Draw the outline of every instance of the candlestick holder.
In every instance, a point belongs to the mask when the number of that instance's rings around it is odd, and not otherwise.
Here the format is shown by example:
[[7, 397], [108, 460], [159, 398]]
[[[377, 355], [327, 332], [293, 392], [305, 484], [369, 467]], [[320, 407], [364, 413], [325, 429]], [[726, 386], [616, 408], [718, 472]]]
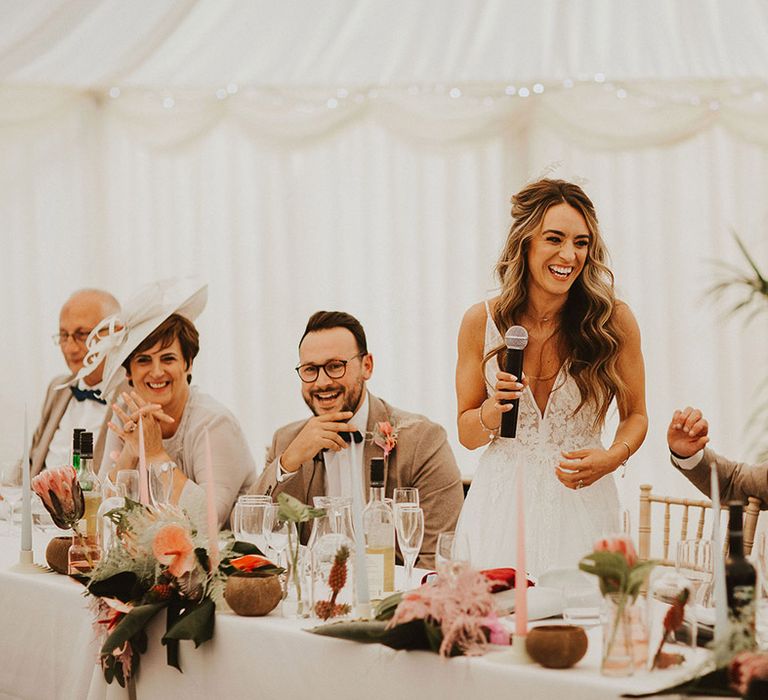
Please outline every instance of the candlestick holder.
[[526, 639], [527, 635], [518, 635], [516, 634], [512, 636], [512, 643], [509, 650], [505, 655], [505, 661], [514, 665], [518, 665], [533, 664], [534, 662], [529, 655], [526, 648]]
[[34, 562], [34, 553], [30, 550], [20, 550], [19, 555], [19, 560], [16, 564], [9, 567], [9, 570], [16, 573], [29, 574], [33, 574], [48, 573], [49, 570], [45, 567]]

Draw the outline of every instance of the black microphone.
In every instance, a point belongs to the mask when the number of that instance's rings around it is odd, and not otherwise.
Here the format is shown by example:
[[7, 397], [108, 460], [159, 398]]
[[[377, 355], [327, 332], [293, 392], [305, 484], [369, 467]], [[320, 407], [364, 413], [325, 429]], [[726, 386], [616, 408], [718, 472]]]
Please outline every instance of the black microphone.
[[[502, 361], [502, 370], [515, 376], [518, 382], [522, 382], [523, 352], [528, 343], [528, 332], [523, 326], [512, 326], [507, 330], [504, 340], [506, 347]], [[502, 404], [510, 404], [514, 407], [506, 412], [502, 413], [500, 431], [500, 437], [509, 438], [515, 438], [517, 425], [519, 405], [519, 399], [503, 400]]]

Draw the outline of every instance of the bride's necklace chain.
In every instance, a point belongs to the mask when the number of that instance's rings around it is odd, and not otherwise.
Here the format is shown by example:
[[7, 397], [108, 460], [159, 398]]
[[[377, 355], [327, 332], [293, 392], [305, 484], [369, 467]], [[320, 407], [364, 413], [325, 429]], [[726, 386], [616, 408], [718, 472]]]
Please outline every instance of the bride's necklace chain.
[[[559, 335], [561, 329], [558, 321], [551, 333], [542, 341], [539, 356], [539, 367], [543, 367], [543, 356], [547, 345]], [[545, 376], [526, 375], [529, 380], [533, 380], [537, 382], [548, 381], [556, 377], [560, 369], [559, 363], [557, 363], [558, 366], [552, 374]], [[544, 316], [539, 319], [539, 322], [547, 322], [552, 318], [549, 316]], [[534, 320], [532, 317], [525, 314], [526, 317]]]

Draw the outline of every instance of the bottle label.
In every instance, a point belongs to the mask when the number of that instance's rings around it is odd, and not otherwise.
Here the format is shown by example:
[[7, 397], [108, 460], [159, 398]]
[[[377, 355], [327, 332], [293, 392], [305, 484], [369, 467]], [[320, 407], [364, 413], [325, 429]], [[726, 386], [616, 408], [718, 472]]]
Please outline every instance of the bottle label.
[[368, 550], [366, 553], [366, 564], [368, 579], [370, 598], [373, 600], [382, 599], [384, 590], [384, 571], [385, 555], [383, 551], [375, 552]]
[[731, 642], [731, 647], [733, 651], [753, 650], [756, 646], [755, 616], [756, 612], [756, 587], [752, 585], [733, 586], [732, 595], [732, 605], [730, 610]]

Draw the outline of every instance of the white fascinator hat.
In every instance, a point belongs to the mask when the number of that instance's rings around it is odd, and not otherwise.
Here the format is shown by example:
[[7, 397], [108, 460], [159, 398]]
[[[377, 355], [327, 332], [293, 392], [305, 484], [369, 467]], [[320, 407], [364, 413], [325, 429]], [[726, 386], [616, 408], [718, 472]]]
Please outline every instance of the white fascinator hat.
[[173, 313], [194, 321], [204, 309], [207, 302], [207, 285], [196, 278], [173, 278], [155, 282], [145, 287], [127, 302], [118, 313], [103, 319], [91, 332], [86, 342], [88, 349], [83, 366], [77, 375], [78, 379], [89, 376], [101, 362], [105, 361], [103, 376], [102, 396], [107, 397], [126, 379], [126, 371], [121, 365], [141, 343]]

